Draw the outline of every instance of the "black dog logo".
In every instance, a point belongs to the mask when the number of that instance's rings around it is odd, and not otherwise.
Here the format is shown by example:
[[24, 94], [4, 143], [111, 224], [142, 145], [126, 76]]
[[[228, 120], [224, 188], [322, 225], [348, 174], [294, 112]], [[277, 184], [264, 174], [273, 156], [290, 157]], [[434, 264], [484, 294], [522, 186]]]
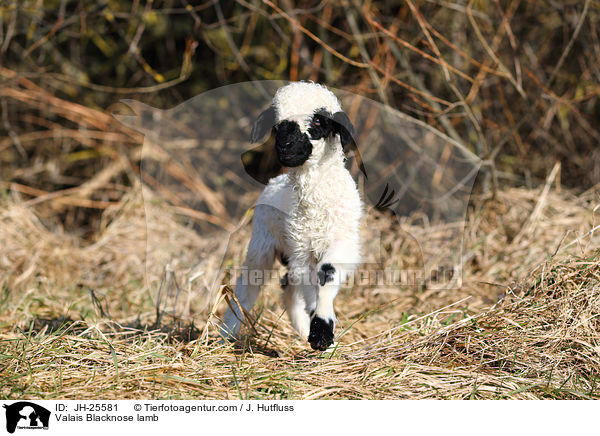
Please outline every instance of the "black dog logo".
[[21, 428], [36, 429], [34, 428], [48, 429], [50, 415], [50, 411], [34, 403], [22, 401], [23, 402], [17, 402], [10, 405], [2, 405], [6, 410], [6, 426], [8, 433], [13, 433], [17, 427]]

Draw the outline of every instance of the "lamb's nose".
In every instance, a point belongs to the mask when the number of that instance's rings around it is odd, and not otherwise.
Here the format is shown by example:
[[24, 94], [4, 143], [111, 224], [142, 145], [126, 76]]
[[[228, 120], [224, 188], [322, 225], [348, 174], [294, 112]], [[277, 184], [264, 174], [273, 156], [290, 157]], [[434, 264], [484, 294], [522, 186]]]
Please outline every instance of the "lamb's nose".
[[292, 141], [286, 141], [278, 144], [278, 148], [282, 151], [287, 151], [292, 145]]

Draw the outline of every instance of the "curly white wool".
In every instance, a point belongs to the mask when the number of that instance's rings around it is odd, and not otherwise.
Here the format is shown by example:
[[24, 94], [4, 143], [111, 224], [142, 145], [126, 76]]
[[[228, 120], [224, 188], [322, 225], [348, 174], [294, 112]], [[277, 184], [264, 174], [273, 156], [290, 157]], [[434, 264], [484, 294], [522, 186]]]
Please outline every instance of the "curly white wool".
[[323, 108], [327, 110], [332, 114], [342, 110], [340, 103], [336, 96], [328, 89], [322, 85], [310, 82], [294, 82], [278, 89], [273, 99], [273, 105], [276, 109], [278, 121], [285, 120], [296, 120], [297, 117], [311, 117], [316, 108]]

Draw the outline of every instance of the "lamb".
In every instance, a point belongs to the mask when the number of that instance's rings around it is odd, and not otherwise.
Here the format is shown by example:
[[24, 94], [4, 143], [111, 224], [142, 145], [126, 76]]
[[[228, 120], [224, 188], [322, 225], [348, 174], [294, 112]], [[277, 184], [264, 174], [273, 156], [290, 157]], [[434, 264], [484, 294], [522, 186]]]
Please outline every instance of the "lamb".
[[[316, 350], [326, 350], [334, 341], [335, 314], [333, 303], [340, 287], [360, 262], [359, 224], [362, 213], [362, 204], [356, 184], [346, 168], [343, 148], [351, 142], [354, 129], [336, 96], [324, 86], [310, 82], [294, 82], [277, 90], [270, 107], [256, 119], [251, 134], [251, 142], [257, 142], [272, 129], [275, 136], [275, 147], [278, 159], [287, 169], [285, 173], [271, 179], [258, 200], [254, 213], [252, 233], [244, 265], [251, 274], [241, 276], [236, 280], [235, 295], [246, 312], [252, 308], [260, 291], [260, 283], [248, 279], [253, 271], [259, 271], [258, 277], [266, 277], [276, 258], [289, 268], [282, 281], [283, 303], [294, 328]], [[233, 302], [224, 316], [222, 334], [229, 338], [237, 336], [243, 317], [238, 303]]]

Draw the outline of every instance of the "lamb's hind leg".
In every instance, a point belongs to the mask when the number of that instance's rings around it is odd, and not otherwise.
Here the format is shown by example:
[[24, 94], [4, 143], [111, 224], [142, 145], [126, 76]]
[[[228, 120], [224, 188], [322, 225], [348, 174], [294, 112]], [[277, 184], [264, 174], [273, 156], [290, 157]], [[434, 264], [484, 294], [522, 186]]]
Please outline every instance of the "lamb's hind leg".
[[[310, 318], [309, 313], [314, 310], [316, 302], [316, 294], [310, 284], [309, 269], [306, 269], [303, 273], [296, 270], [287, 273], [282, 280], [283, 296], [283, 302], [293, 327], [304, 340], [308, 339], [310, 328]], [[306, 286], [312, 289], [305, 289]]]
[[[243, 267], [246, 271], [237, 278], [235, 289], [236, 298], [246, 312], [251, 310], [259, 294], [261, 287], [270, 276], [276, 254], [276, 240], [270, 232], [264, 222], [260, 207], [256, 207], [255, 212], [252, 235], [248, 248], [245, 262]], [[236, 336], [242, 323], [243, 317], [242, 311], [235, 301], [231, 301], [231, 305], [225, 313], [221, 333], [223, 337], [230, 338]]]

